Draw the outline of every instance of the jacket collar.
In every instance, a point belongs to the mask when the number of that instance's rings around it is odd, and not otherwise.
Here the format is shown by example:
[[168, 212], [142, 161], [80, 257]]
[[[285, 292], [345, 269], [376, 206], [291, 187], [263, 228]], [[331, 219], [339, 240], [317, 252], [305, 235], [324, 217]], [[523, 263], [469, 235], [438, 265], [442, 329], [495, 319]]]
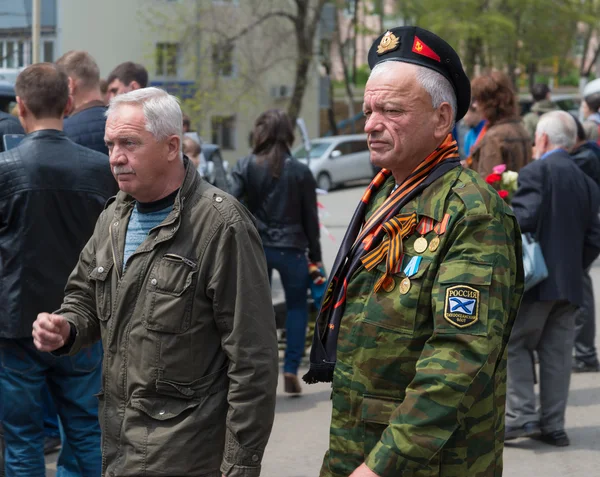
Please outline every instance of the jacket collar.
[[100, 100], [93, 100], [82, 105], [78, 108], [72, 111], [69, 117], [71, 117], [85, 110], [90, 109], [94, 107], [102, 107], [106, 109], [106, 106], [104, 102]]
[[35, 131], [26, 135], [21, 144], [28, 142], [34, 141], [40, 139], [67, 139], [66, 135], [63, 131], [52, 129], [45, 129], [41, 130]]
[[457, 166], [443, 175], [428, 187], [413, 201], [402, 210], [407, 213], [416, 212], [419, 219], [424, 216], [434, 219], [436, 222], [440, 222], [443, 218], [445, 210], [445, 201], [435, 200], [449, 195], [450, 190], [455, 184], [459, 176], [463, 169], [462, 166]]
[[[185, 204], [187, 196], [188, 198], [191, 191], [197, 187], [197, 183], [200, 181], [200, 177], [196, 169], [188, 158], [184, 155], [183, 159], [185, 170], [184, 180], [175, 199], [173, 209], [164, 223], [172, 223], [174, 219], [178, 217]], [[115, 217], [122, 217], [128, 214], [130, 210], [136, 202], [132, 196], [120, 190], [117, 195], [117, 203], [115, 211]]]

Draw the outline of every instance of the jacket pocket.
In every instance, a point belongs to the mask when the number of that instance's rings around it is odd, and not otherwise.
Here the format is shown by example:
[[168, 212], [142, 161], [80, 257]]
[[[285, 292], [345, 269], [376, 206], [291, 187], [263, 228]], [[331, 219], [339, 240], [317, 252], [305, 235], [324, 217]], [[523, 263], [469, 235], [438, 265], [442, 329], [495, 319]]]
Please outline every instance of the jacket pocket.
[[135, 409], [141, 411], [146, 415], [151, 418], [158, 421], [165, 421], [177, 417], [185, 411], [196, 407], [199, 405], [199, 401], [179, 400], [175, 400], [171, 398], [148, 398], [140, 397], [140, 398], [131, 398], [130, 406]]
[[157, 379], [155, 383], [157, 393], [177, 398], [192, 399], [197, 399], [205, 397], [228, 388], [228, 364], [215, 372], [209, 374], [191, 382], [182, 382], [166, 379], [162, 370], [159, 370]]
[[148, 278], [146, 289], [148, 296], [144, 321], [144, 325], [147, 329], [160, 332], [178, 334], [187, 331], [190, 326], [194, 284], [197, 271], [197, 263], [185, 257], [174, 254], [165, 254], [153, 268]]
[[126, 463], [127, 469], [145, 469], [145, 475], [164, 475], [166, 468], [169, 475], [203, 475], [218, 471], [222, 459], [225, 442], [226, 418], [228, 406], [226, 391], [198, 399], [177, 398], [160, 394], [132, 397], [125, 412], [120, 439], [121, 461]]
[[111, 281], [110, 279], [113, 262], [108, 260], [98, 262], [96, 267], [89, 273], [89, 278], [95, 289], [96, 308], [98, 317], [101, 321], [106, 321], [110, 318], [112, 305], [111, 300]]
[[[389, 292], [382, 287], [377, 293], [373, 289], [364, 309], [364, 321], [401, 334], [411, 335], [415, 332], [417, 314], [425, 275], [432, 260], [423, 257], [418, 271], [408, 279], [408, 290], [403, 282], [407, 278], [404, 272], [397, 273], [392, 275], [394, 283]], [[373, 284], [385, 273], [385, 264], [379, 264], [375, 270], [376, 277]], [[404, 263], [408, 263], [412, 257], [405, 256]]]
[[390, 398], [367, 395], [364, 395], [362, 406], [361, 420], [363, 424], [364, 435], [363, 442], [364, 457], [368, 456], [379, 441], [383, 432], [389, 425], [392, 414], [401, 403], [403, 401]]

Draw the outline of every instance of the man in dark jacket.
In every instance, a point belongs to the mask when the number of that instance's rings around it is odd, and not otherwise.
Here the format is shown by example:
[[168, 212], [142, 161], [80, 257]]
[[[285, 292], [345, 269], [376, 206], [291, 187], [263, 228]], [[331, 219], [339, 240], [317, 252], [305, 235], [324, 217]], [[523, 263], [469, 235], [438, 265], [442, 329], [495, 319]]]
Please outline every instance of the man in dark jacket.
[[[596, 319], [594, 293], [592, 279], [587, 268], [583, 278], [583, 303], [576, 320], [573, 371], [578, 373], [583, 372], [600, 372], [600, 365], [595, 344], [596, 328], [595, 323]], [[581, 123], [576, 119], [578, 141], [575, 148], [571, 153], [571, 157], [580, 168], [585, 173], [600, 186], [600, 147], [594, 142], [587, 140], [585, 131]]]
[[[69, 77], [69, 88], [73, 103], [73, 109], [64, 122], [64, 131], [71, 140], [88, 148], [107, 154], [108, 150], [104, 142], [104, 136], [106, 120], [105, 116], [106, 108], [100, 88], [100, 75], [98, 66], [89, 53], [82, 51], [69, 51], [58, 60], [57, 64], [63, 67]], [[115, 183], [115, 195], [118, 190]]]
[[20, 476], [45, 476], [42, 404], [42, 391], [46, 381], [57, 405], [67, 440], [83, 475], [99, 477], [101, 467], [99, 427], [95, 394], [100, 390], [101, 370], [101, 353], [99, 347], [92, 347], [70, 358], [59, 358], [37, 351], [31, 337], [32, 324], [40, 311], [59, 308], [67, 279], [77, 260], [79, 253], [91, 235], [96, 221], [104, 206], [114, 182], [106, 156], [73, 143], [61, 132], [64, 112], [70, 105], [67, 75], [56, 65], [45, 63], [28, 67], [17, 77], [16, 88], [20, 120], [27, 135], [18, 147], [0, 154], [0, 302], [2, 306], [0, 317], [0, 387], [2, 395], [0, 414], [6, 443], [5, 464], [7, 477]]
[[[568, 154], [576, 140], [576, 123], [567, 112], [555, 111], [543, 115], [538, 123], [536, 134], [536, 149], [539, 159], [523, 168], [519, 175], [519, 187], [511, 203], [523, 233], [534, 234], [539, 241], [548, 270], [548, 278], [525, 293], [509, 342], [508, 387], [505, 440], [521, 437], [536, 437], [549, 444], [557, 446], [569, 446], [569, 439], [564, 429], [571, 370], [571, 358], [577, 309], [583, 304], [583, 274], [600, 252], [600, 223], [598, 216], [600, 193], [596, 184], [580, 170]], [[541, 414], [537, 414], [534, 387], [534, 364], [532, 358], [534, 350], [538, 353], [540, 365], [540, 394]]]

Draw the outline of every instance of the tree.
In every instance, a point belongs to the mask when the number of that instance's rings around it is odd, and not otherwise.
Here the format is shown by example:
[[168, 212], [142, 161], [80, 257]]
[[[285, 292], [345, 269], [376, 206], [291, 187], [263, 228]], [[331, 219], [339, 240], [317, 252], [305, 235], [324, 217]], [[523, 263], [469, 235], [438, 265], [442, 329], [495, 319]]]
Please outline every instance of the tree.
[[308, 74], [314, 55], [315, 38], [323, 7], [327, 0], [296, 0], [290, 1], [294, 6], [295, 12], [291, 12], [289, 8], [281, 8], [278, 1], [271, 0], [271, 5], [261, 12], [259, 4], [265, 4], [269, 2], [256, 1], [257, 8], [255, 18], [233, 35], [229, 36], [229, 41], [239, 41], [245, 35], [261, 24], [273, 18], [279, 18], [290, 22], [294, 30], [296, 47], [295, 76], [293, 92], [288, 107], [288, 115], [294, 124], [301, 111], [302, 104], [308, 81]]
[[[582, 45], [581, 58], [579, 68], [579, 74], [580, 80], [579, 85], [581, 93], [587, 83], [600, 54], [600, 42], [598, 38], [600, 35], [600, 0], [582, 0], [580, 5], [581, 9], [582, 35]], [[595, 42], [591, 41], [595, 38]]]
[[[193, 97], [184, 101], [184, 107], [191, 112], [206, 115], [217, 108], [235, 110], [240, 106], [242, 98], [252, 101], [259, 97], [257, 91], [265, 89], [265, 84], [290, 69], [294, 70], [293, 86], [287, 109], [289, 115], [294, 122], [300, 113], [308, 82], [309, 73], [314, 60], [316, 35], [323, 6], [327, 0], [245, 0], [236, 6], [210, 0], [189, 0], [172, 4], [166, 9], [164, 2], [155, 2], [153, 7], [140, 12], [153, 31], [169, 32], [184, 58], [182, 62], [190, 75], [195, 76]], [[222, 73], [229, 68], [232, 56], [238, 59], [234, 75], [227, 76]]]

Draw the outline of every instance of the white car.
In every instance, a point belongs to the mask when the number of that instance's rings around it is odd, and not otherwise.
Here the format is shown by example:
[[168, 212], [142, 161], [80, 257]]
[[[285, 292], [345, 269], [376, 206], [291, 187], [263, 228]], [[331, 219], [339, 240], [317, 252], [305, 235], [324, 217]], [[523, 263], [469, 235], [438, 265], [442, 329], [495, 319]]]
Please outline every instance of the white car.
[[311, 140], [310, 162], [307, 158], [307, 153], [304, 145], [295, 148], [292, 153], [295, 158], [308, 165], [316, 180], [318, 188], [327, 191], [346, 182], [357, 180], [370, 180], [375, 176], [375, 170], [370, 163], [370, 154], [367, 142], [367, 134], [358, 134], [354, 135], [343, 135], [319, 138]]

